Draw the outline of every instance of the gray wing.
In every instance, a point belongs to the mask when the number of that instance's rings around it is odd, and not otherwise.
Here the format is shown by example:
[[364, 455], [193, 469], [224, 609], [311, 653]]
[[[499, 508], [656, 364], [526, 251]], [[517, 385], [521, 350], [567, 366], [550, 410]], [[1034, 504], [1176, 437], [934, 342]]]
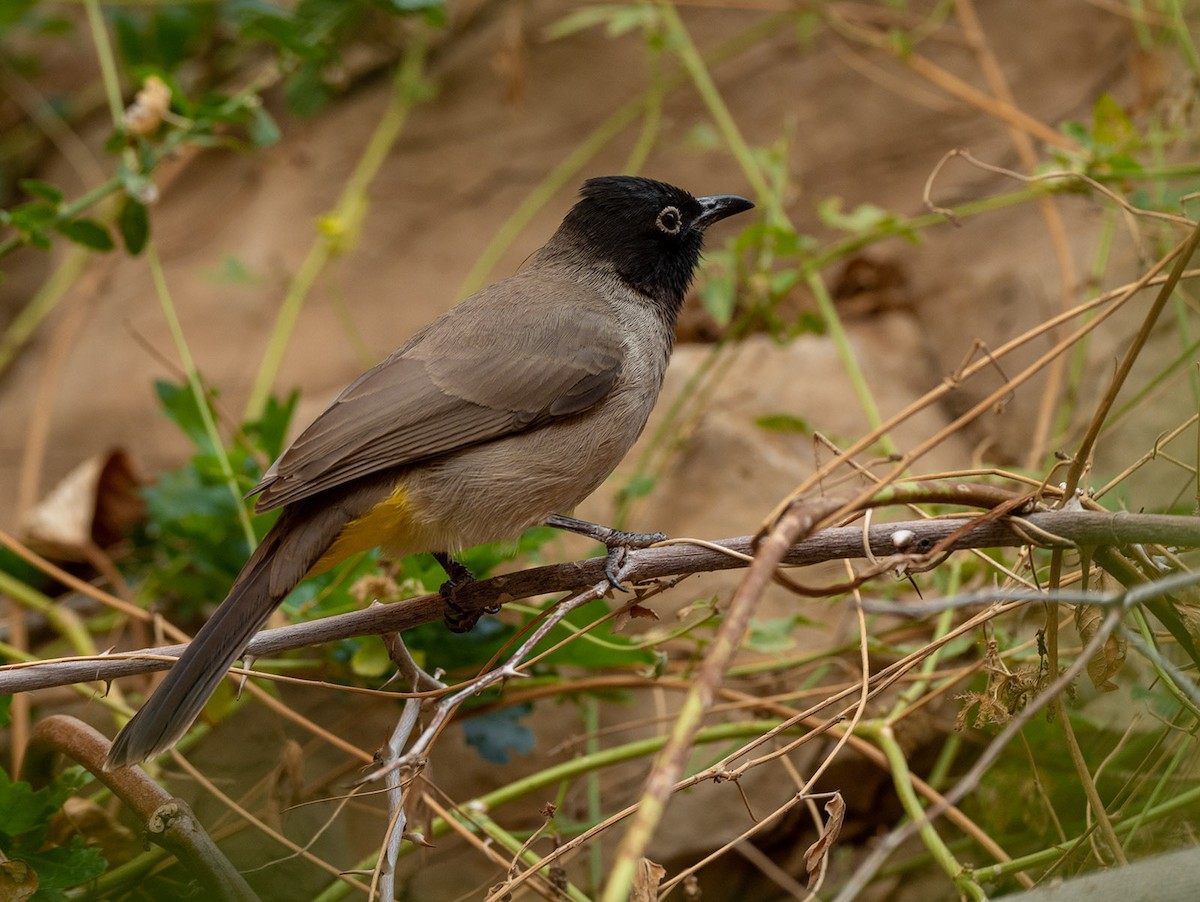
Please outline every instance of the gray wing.
[[[263, 511], [286, 505], [358, 478], [472, 446], [589, 409], [609, 394], [621, 371], [624, 355], [618, 324], [609, 307], [592, 290], [565, 279], [543, 278], [532, 284], [528, 270], [467, 299], [422, 330], [408, 344], [357, 379], [282, 454], [251, 493], [261, 493], [255, 509]], [[509, 300], [500, 309], [496, 303], [500, 296]]]

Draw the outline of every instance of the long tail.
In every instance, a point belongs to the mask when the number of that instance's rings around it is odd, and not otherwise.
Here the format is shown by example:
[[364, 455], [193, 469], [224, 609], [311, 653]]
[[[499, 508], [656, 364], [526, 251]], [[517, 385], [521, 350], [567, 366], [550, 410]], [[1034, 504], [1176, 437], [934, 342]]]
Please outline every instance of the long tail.
[[223, 603], [197, 634], [157, 690], [117, 735], [103, 769], [111, 770], [139, 763], [172, 747], [190, 727], [225, 674], [280, 603], [320, 557], [347, 520], [330, 509], [311, 515], [300, 503], [286, 509], [247, 562]]

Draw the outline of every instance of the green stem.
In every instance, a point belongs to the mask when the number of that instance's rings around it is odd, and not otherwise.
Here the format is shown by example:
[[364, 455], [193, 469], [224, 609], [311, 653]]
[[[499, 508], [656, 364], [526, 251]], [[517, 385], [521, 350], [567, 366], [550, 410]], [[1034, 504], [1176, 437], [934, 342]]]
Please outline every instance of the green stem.
[[0, 339], [0, 375], [4, 372], [20, 350], [40, 325], [53, 311], [82, 271], [91, 256], [92, 251], [80, 246], [73, 246], [62, 258], [51, 275], [39, 288], [35, 294], [10, 324]]
[[656, 143], [661, 129], [663, 105], [666, 92], [666, 84], [663, 75], [662, 52], [655, 49], [652, 53], [650, 64], [649, 85], [645, 94], [642, 126], [634, 146], [625, 162], [622, 171], [629, 174], [637, 174], [645, 164]]
[[1174, 24], [1173, 35], [1194, 76], [1200, 73], [1200, 54], [1192, 40], [1190, 28], [1194, 21], [1190, 23], [1180, 0], [1169, 0], [1168, 4]]
[[[641, 95], [626, 103], [589, 133], [572, 152], [541, 181], [500, 228], [460, 286], [458, 296], [463, 297], [480, 288], [503, 254], [536, 213], [603, 148], [645, 112], [648, 123], [642, 134], [644, 138], [653, 122], [650, 111], [659, 93], [663, 96], [687, 83], [687, 77], [678, 74], [664, 79], [661, 85], [653, 84]], [[722, 61], [758, 44], [792, 19], [792, 13], [781, 13], [764, 19], [720, 45], [707, 56], [710, 62]], [[640, 166], [639, 151], [636, 146], [627, 163], [628, 167]]]
[[[120, 178], [114, 177], [81, 195], [73, 201], [60, 207], [55, 215], [49, 222], [46, 227], [48, 231], [64, 222], [74, 218], [99, 201], [115, 193], [123, 187]], [[14, 236], [0, 242], [0, 256], [4, 256], [25, 244], [19, 236]]]
[[866, 731], [885, 754], [891, 770], [894, 788], [908, 817], [920, 823], [919, 833], [927, 849], [935, 860], [952, 879], [960, 893], [969, 898], [981, 902], [987, 898], [983, 888], [956, 858], [926, 817], [911, 780], [908, 763], [891, 727], [885, 724], [876, 726], [864, 724], [859, 727], [867, 727]]
[[99, 0], [83, 0], [95, 48], [105, 90], [105, 94], [113, 124], [119, 126], [122, 121], [124, 110], [115, 60], [100, 6]]
[[[974, 869], [973, 876], [982, 883], [991, 882], [1021, 871], [1053, 863], [1079, 847], [1087, 838], [1085, 834], [1010, 861]], [[1137, 816], [1124, 819], [1114, 824], [1115, 832], [1119, 835], [1126, 835], [1139, 826], [1156, 821], [1179, 811], [1193, 811], [1200, 802], [1200, 787], [1196, 787], [1171, 798], [1157, 806], [1145, 808]]]
[[215, 422], [207, 396], [173, 304], [154, 242], [147, 245], [147, 258], [157, 294], [196, 405], [222, 474], [235, 501], [235, 506], [248, 548], [253, 549], [257, 541], [243, 498], [243, 491], [233, 471], [221, 436]]
[[523, 200], [497, 231], [459, 287], [458, 296], [463, 297], [472, 293], [480, 288], [503, 254], [538, 212], [597, 154], [641, 115], [646, 102], [643, 96], [623, 106], [601, 123], [545, 176]]
[[75, 612], [56, 603], [47, 596], [0, 569], [0, 594], [8, 595], [19, 604], [44, 616], [56, 632], [63, 637], [74, 650], [77, 655], [88, 656], [97, 654], [97, 650], [86, 626]]
[[[596, 696], [586, 695], [581, 700], [586, 739], [586, 756], [593, 756], [602, 752], [599, 735], [600, 725], [600, 705]], [[603, 810], [600, 774], [596, 771], [590, 771], [585, 778], [586, 788], [587, 817], [595, 824], [601, 820]], [[588, 848], [589, 886], [593, 892], [599, 889], [603, 884], [604, 867], [603, 862], [603, 850], [600, 843], [591, 843]]]
[[148, 850], [129, 861], [108, 870], [93, 880], [81, 886], [73, 887], [64, 891], [65, 897], [69, 900], [92, 900], [106, 898], [115, 893], [132, 893], [148, 877], [155, 868], [171, 859], [170, 853], [160, 846], [151, 846]]
[[[756, 197], [765, 207], [765, 217], [768, 222], [782, 225], [795, 231], [795, 227], [782, 207], [782, 192], [774, 191], [718, 90], [705, 63], [674, 7], [665, 2], [660, 5], [661, 14], [667, 25], [673, 48], [693, 82], [731, 153], [738, 162]], [[872, 395], [830, 298], [814, 267], [808, 267], [806, 279], [816, 299], [840, 360], [872, 429], [881, 425], [882, 421]], [[885, 434], [879, 440], [889, 454], [898, 450]]]
[[317, 277], [331, 258], [352, 246], [367, 209], [369, 187], [395, 143], [419, 94], [417, 89], [423, 75], [427, 46], [425, 37], [418, 37], [412, 42], [397, 68], [388, 105], [332, 211], [319, 219], [319, 234], [290, 284], [281, 306], [245, 410], [243, 420], [252, 421], [261, 417], [305, 301]]
[[[513, 782], [466, 804], [477, 805], [487, 811], [492, 811], [505, 804], [541, 791], [562, 781], [576, 779], [597, 769], [652, 756], [664, 746], [667, 740], [667, 736], [656, 736], [614, 747], [567, 761]], [[726, 742], [735, 738], [754, 737], [779, 726], [779, 720], [726, 723], [700, 730], [693, 741], [695, 745]], [[332, 902], [345, 897], [353, 888], [343, 883], [335, 883], [317, 896], [314, 902]], [[431, 830], [431, 838], [450, 833], [450, 826], [440, 819], [436, 819]], [[356, 870], [371, 870], [374, 866], [375, 856], [354, 865]], [[417, 850], [412, 844], [406, 844], [400, 851], [401, 858]]]
[[[476, 806], [462, 813], [454, 812], [455, 819], [464, 827], [474, 832], [479, 831], [514, 855], [521, 849], [522, 842], [487, 815], [486, 809], [481, 806]], [[579, 902], [589, 902], [589, 897], [572, 884], [567, 883], [564, 889], [554, 895], [555, 900], [564, 897]], [[528, 849], [520, 854], [520, 860], [529, 867], [537, 867], [542, 856], [532, 849]]]
[[[1200, 722], [1200, 710], [1185, 691], [1178, 685], [1177, 678], [1163, 668], [1159, 662], [1153, 658], [1148, 657], [1147, 660], [1165, 689], [1172, 695], [1178, 704]], [[1151, 648], [1156, 648], [1157, 644], [1153, 632], [1142, 608], [1135, 606], [1130, 609], [1130, 613], [1144, 642]]]
[[[863, 411], [870, 431], [874, 432], [881, 428], [884, 421], [875, 402], [874, 396], [858, 363], [848, 337], [842, 325], [831, 297], [819, 272], [810, 268], [806, 274], [806, 283], [816, 302], [818, 308], [859, 404]], [[886, 455], [899, 455], [899, 449], [888, 433], [882, 433], [878, 441]]]
[[669, 35], [668, 45], [676, 54], [708, 110], [730, 151], [739, 164], [758, 201], [764, 205], [768, 222], [788, 223], [779, 197], [771, 188], [760, 166], [718, 90], [702, 57], [673, 5], [663, 2], [658, 6]]

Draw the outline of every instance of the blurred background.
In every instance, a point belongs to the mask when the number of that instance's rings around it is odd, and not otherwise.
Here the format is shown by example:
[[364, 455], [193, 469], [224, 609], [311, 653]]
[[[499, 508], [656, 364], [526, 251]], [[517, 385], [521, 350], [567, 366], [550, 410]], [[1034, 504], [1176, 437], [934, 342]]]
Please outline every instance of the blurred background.
[[[11, 2], [0, 13], [0, 511], [6, 655], [49, 657], [155, 644], [154, 626], [115, 615], [13, 549], [28, 546], [85, 580], [193, 631], [226, 591], [264, 519], [246, 520], [237, 499], [276, 452], [352, 379], [461, 297], [516, 270], [552, 233], [586, 177], [623, 172], [652, 176], [700, 194], [742, 193], [758, 208], [713, 230], [656, 416], [628, 461], [578, 514], [629, 529], [715, 539], [754, 533], [796, 485], [885, 420], [909, 410], [857, 456], [866, 468], [922, 447], [908, 475], [954, 472], [1057, 485], [1153, 296], [1139, 294], [1027, 379], [1013, 379], [1096, 313], [1053, 318], [1135, 281], [1186, 235], [1199, 184], [1197, 5], [1180, 0], [798, 3], [770, 0], [605, 4], [415, 0], [148, 2]], [[653, 602], [659, 620], [590, 634], [540, 664], [532, 681], [486, 695], [438, 740], [408, 816], [429, 837], [442, 813], [566, 761], [609, 753], [527, 795], [514, 791], [400, 860], [398, 899], [482, 898], [506, 873], [478, 844], [528, 838], [552, 800], [559, 814], [532, 848], [542, 855], [639, 797], [654, 751], [624, 744], [662, 736], [741, 576], [737, 571], [693, 578]], [[980, 836], [1036, 863], [1000, 867], [979, 884], [1001, 891], [1194, 841], [1195, 816], [1155, 820], [1116, 851], [1092, 841], [1086, 772], [1120, 812], [1150, 811], [1195, 765], [1193, 701], [1113, 649], [1106, 674], [1079, 684], [1074, 711], [1086, 761], [1072, 765], [1060, 726], [1038, 716], [965, 807], [976, 828], [946, 827], [947, 843], [976, 868], [1004, 862]], [[344, 793], [364, 760], [231, 690], [217, 697], [189, 755], [206, 776], [312, 855], [306, 859], [240, 817], [170, 758], [156, 775], [187, 799], [264, 898], [365, 897], [335, 875], [369, 863], [387, 822], [380, 799], [291, 807]], [[815, 770], [850, 806], [823, 885], [830, 898], [856, 868], [867, 842], [902, 817], [895, 774], [870, 747], [834, 746], [833, 733], [723, 785], [704, 783], [675, 798], [646, 853], [673, 878], [722, 849], [674, 893], [689, 900], [804, 898], [815, 815], [789, 801]], [[971, 630], [935, 656], [930, 642], [951, 624], [875, 619], [868, 651], [882, 665], [916, 653], [924, 678], [861, 714], [893, 718], [907, 764], [937, 787], [970, 764], [1007, 716], [971, 707], [998, 694], [997, 664], [1040, 687], [1042, 609]], [[1085, 481], [1109, 510], [1194, 513], [1196, 494], [1196, 301], [1186, 279], [1153, 330], [1095, 448]], [[776, 585], [765, 595], [710, 724], [781, 719], [861, 676], [859, 623], [844, 594], [806, 600]], [[134, 823], [92, 790], [58, 785], [51, 812], [86, 796], [111, 828], [53, 827], [61, 849], [100, 849], [108, 865], [144, 862], [100, 885], [105, 897], [175, 892], [191, 879], [120, 832]], [[398, 715], [399, 704], [335, 690], [265, 684], [268, 691], [369, 757]], [[87, 690], [50, 689], [11, 700], [7, 768], [46, 713], [69, 710], [110, 735], [151, 684], [145, 676], [121, 682], [106, 708]], [[423, 665], [466, 679], [537, 612], [517, 605], [463, 638], [429, 625], [409, 642]], [[977, 558], [871, 590], [885, 596], [937, 597], [1010, 579], [1042, 587], [1048, 560], [1011, 554], [998, 571]], [[392, 673], [380, 640], [362, 638], [262, 666], [377, 689]], [[914, 840], [892, 859], [861, 898], [952, 899], [964, 891], [932, 849]], [[535, 531], [518, 546], [477, 551], [476, 569], [511, 569], [594, 554], [587, 544]], [[371, 556], [294, 596], [283, 616], [301, 620], [350, 608]], [[575, 893], [597, 893], [623, 828], [617, 825], [562, 860]], [[399, 598], [437, 589], [438, 568], [415, 560], [385, 572]], [[697, 749], [696, 771], [739, 747], [734, 737]], [[802, 578], [818, 584], [847, 578], [839, 564]], [[549, 883], [513, 892], [556, 898]], [[62, 605], [90, 639], [63, 627]], [[1062, 641], [1077, 653], [1084, 630]]]

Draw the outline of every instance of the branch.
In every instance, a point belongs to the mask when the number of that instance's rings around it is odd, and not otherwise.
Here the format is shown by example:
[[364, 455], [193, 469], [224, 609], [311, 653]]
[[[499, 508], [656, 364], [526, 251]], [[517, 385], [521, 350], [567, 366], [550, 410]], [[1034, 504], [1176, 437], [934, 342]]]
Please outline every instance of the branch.
[[[1200, 517], [1082, 511], [1049, 511], [988, 521], [964, 517], [879, 524], [866, 531], [871, 553], [901, 573], [921, 567], [931, 555], [955, 550], [1033, 545], [1041, 547], [1118, 546], [1143, 543], [1200, 548]], [[347, 638], [404, 630], [442, 619], [445, 610], [440, 595], [433, 594], [261, 632], [246, 649], [247, 656], [258, 658]], [[121, 677], [169, 669], [186, 646], [180, 644], [119, 654], [0, 666], [0, 693], [6, 694]], [[529, 569], [464, 585], [455, 598], [468, 611], [545, 594], [574, 591], [604, 580], [604, 557]], [[702, 545], [670, 544], [629, 552], [627, 559], [628, 580], [636, 582], [744, 567], [754, 551], [754, 538], [747, 536]], [[827, 529], [786, 548], [781, 564], [805, 565], [866, 556], [863, 528], [852, 526]]]
[[26, 751], [26, 778], [35, 784], [48, 779], [58, 755], [62, 754], [84, 767], [138, 815], [149, 839], [179, 859], [202, 883], [210, 897], [225, 902], [258, 902], [258, 897], [202, 828], [186, 803], [166, 792], [138, 766], [109, 772], [102, 767], [109, 748], [109, 740], [93, 728], [70, 716], [52, 715], [40, 721], [34, 729]]

